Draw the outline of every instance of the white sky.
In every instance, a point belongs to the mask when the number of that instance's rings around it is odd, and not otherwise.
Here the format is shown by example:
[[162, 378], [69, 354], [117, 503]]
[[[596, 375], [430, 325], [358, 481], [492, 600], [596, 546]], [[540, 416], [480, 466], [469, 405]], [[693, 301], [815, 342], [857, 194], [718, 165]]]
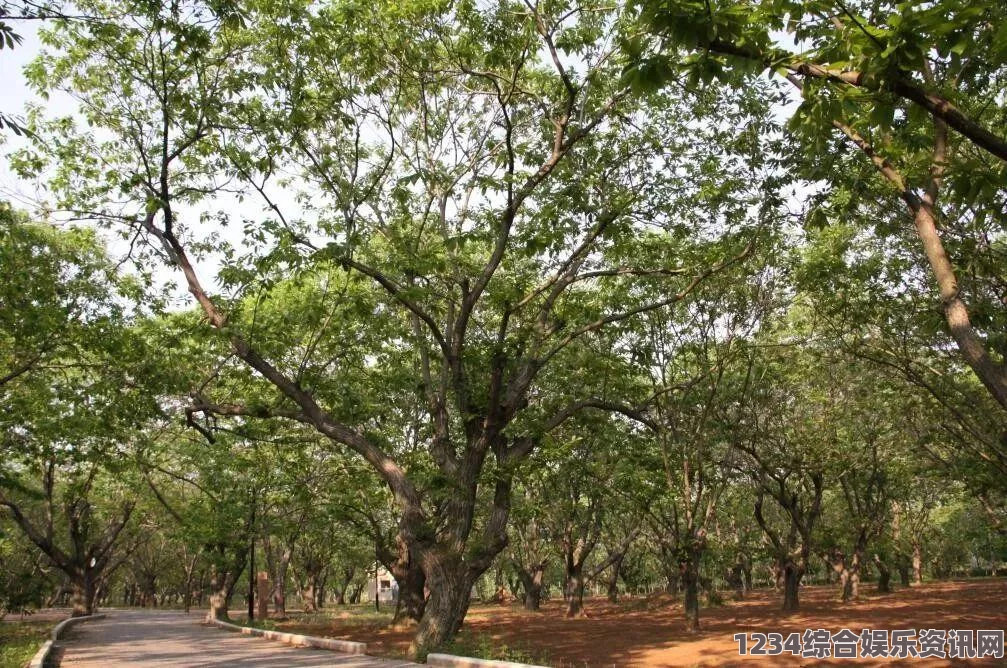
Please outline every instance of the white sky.
[[[13, 50], [0, 49], [0, 109], [6, 116], [23, 117], [27, 106], [33, 103], [45, 104], [47, 117], [53, 118], [76, 114], [79, 107], [72, 97], [64, 93], [54, 93], [44, 102], [29, 88], [22, 69], [40, 54], [43, 47], [38, 37], [39, 21], [10, 21], [24, 41]], [[28, 141], [5, 128], [0, 133], [0, 200], [8, 201], [17, 209], [34, 210], [46, 200], [44, 183], [23, 180], [10, 170], [10, 154], [27, 145]], [[155, 282], [171, 297], [177, 309], [191, 308], [192, 304], [180, 272], [169, 266], [159, 266], [154, 271]], [[215, 279], [221, 263], [211, 258], [195, 264], [203, 284], [214, 290], [219, 288]], [[119, 260], [128, 253], [128, 244], [116, 235], [99, 230], [114, 260]], [[262, 209], [258, 201], [238, 205], [234, 202], [213, 202], [212, 208], [227, 206], [231, 209], [247, 210], [247, 215], [252, 215]], [[240, 225], [235, 225], [229, 237], [230, 241], [240, 243]], [[199, 216], [199, 211], [183, 211], [183, 215]]]
[[[22, 71], [23, 67], [39, 54], [41, 47], [37, 37], [37, 22], [29, 21], [8, 21], [14, 24], [15, 30], [23, 38], [23, 42], [12, 50], [0, 49], [0, 110], [7, 116], [22, 116], [26, 104], [37, 99], [31, 94]], [[0, 198], [9, 199], [16, 205], [20, 198], [29, 193], [35, 194], [33, 186], [20, 180], [9, 170], [7, 153], [24, 145], [24, 141], [5, 128], [0, 134], [1, 149], [3, 157], [0, 161]], [[54, 110], [64, 114], [73, 112], [72, 100], [61, 98], [53, 102], [61, 106], [57, 109], [54, 105]]]
[[[13, 21], [9, 20], [24, 40], [12, 50], [0, 49], [0, 111], [9, 116], [23, 116], [27, 104], [43, 102], [28, 88], [22, 69], [41, 53], [42, 47], [37, 35], [40, 24], [36, 21]], [[21, 180], [9, 169], [9, 154], [27, 144], [25, 139], [6, 129], [0, 132], [0, 200], [8, 200], [17, 208], [32, 210], [45, 200], [44, 185]], [[224, 206], [232, 213], [237, 224], [227, 230], [228, 240], [240, 247], [240, 217], [261, 217], [263, 209], [262, 201], [255, 197], [240, 204], [227, 197], [230, 201], [217, 200], [208, 204], [206, 208], [215, 210]], [[163, 267], [155, 272], [155, 280], [171, 294], [178, 308], [186, 308], [191, 305], [179, 273], [171, 268]], [[76, 114], [76, 102], [67, 94], [54, 94], [45, 102], [46, 114], [49, 118]], [[212, 290], [218, 289], [215, 279], [220, 264], [211, 257], [198, 263], [197, 268], [204, 285]], [[104, 234], [112, 257], [118, 259], [126, 253], [127, 244], [114, 235]], [[290, 193], [272, 192], [272, 196], [290, 213], [298, 214]], [[780, 116], [785, 118], [790, 116], [796, 104], [789, 104], [779, 110]], [[199, 212], [194, 210], [182, 212], [187, 216], [198, 216]], [[796, 194], [789, 194], [792, 199]]]

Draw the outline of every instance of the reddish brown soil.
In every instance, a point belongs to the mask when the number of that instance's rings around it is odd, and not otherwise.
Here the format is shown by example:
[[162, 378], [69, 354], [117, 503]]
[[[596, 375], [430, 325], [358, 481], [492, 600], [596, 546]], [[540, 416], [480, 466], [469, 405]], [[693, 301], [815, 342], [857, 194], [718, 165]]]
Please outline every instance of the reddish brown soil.
[[[1004, 629], [1007, 625], [1007, 579], [932, 583], [882, 596], [869, 592], [858, 602], [844, 605], [837, 600], [834, 587], [802, 587], [800, 613], [787, 616], [780, 612], [780, 596], [771, 591], [758, 591], [745, 600], [701, 610], [702, 631], [691, 635], [683, 629], [680, 605], [664, 597], [628, 599], [614, 605], [600, 598], [586, 601], [588, 619], [563, 619], [561, 600], [546, 601], [541, 612], [529, 613], [515, 605], [474, 605], [466, 619], [466, 628], [471, 635], [488, 635], [495, 643], [529, 650], [533, 655], [546, 656], [552, 666], [753, 666], [841, 664], [850, 660], [814, 661], [785, 654], [777, 657], [739, 657], [734, 633], [778, 632], [784, 635], [810, 628], [824, 628], [834, 633], [845, 627], [858, 634], [863, 627], [878, 629]], [[367, 626], [341, 627], [339, 619], [325, 625], [298, 625], [294, 620], [280, 625], [286, 630], [294, 627], [302, 632], [368, 642], [370, 654], [401, 656], [408, 645], [411, 631]], [[860, 666], [880, 663], [937, 666], [1007, 666], [1007, 660], [895, 660], [857, 659]]]

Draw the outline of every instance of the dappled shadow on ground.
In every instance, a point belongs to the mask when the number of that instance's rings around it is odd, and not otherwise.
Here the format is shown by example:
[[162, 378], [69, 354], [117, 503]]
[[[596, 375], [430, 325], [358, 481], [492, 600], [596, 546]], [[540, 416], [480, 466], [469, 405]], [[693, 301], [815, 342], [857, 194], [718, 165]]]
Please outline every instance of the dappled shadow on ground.
[[[802, 611], [789, 616], [780, 611], [781, 597], [770, 590], [756, 592], [745, 600], [702, 610], [702, 631], [693, 635], [684, 630], [681, 607], [667, 596], [629, 599], [614, 605], [600, 598], [587, 600], [588, 619], [564, 620], [562, 600], [547, 601], [539, 613], [528, 613], [516, 605], [474, 605], [464, 623], [469, 633], [488, 636], [498, 644], [529, 650], [531, 654], [548, 657], [550, 666], [753, 666], [841, 664], [851, 660], [816, 661], [788, 655], [773, 657], [739, 657], [734, 633], [802, 632], [807, 628], [824, 628], [834, 633], [845, 627], [858, 634], [862, 628], [889, 629], [1004, 629], [1007, 624], [1007, 579], [931, 583], [881, 596], [868, 591], [858, 602], [845, 604], [838, 601], [835, 587], [802, 587]], [[380, 623], [358, 624], [338, 619], [299, 625], [295, 619], [277, 625], [283, 629], [367, 642], [369, 654], [402, 655], [410, 640], [411, 631], [383, 628]], [[912, 665], [941, 666], [980, 666], [1007, 665], [1006, 661], [915, 660]], [[909, 661], [867, 659], [854, 661], [862, 665], [908, 665]]]
[[387, 662], [364, 656], [354, 656], [328, 651], [288, 647], [278, 643], [251, 637], [200, 624], [201, 615], [167, 612], [136, 611], [111, 613], [106, 619], [83, 623], [72, 628], [60, 642], [64, 649], [61, 665], [74, 667], [143, 666], [238, 666], [258, 668], [282, 666], [340, 666], [344, 668], [396, 668], [399, 662]]

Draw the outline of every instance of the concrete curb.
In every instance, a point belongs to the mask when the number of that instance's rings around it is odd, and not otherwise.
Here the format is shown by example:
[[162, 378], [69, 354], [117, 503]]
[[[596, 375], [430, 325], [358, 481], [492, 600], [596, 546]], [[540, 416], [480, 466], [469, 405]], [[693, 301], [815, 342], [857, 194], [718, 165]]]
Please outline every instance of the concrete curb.
[[303, 647], [310, 647], [337, 651], [349, 654], [366, 654], [366, 643], [315, 637], [267, 630], [235, 625], [218, 620], [208, 620], [214, 625], [225, 630], [237, 632], [244, 634], [280, 642], [289, 645]]
[[429, 654], [427, 657], [427, 665], [439, 668], [546, 668], [548, 667], [506, 661], [490, 660], [442, 654]]
[[74, 617], [67, 618], [56, 625], [51, 632], [51, 639], [46, 641], [40, 648], [29, 663], [27, 668], [45, 668], [49, 662], [51, 653], [55, 643], [66, 628], [75, 625], [80, 622], [97, 620], [105, 618], [105, 614], [94, 614], [86, 616]]

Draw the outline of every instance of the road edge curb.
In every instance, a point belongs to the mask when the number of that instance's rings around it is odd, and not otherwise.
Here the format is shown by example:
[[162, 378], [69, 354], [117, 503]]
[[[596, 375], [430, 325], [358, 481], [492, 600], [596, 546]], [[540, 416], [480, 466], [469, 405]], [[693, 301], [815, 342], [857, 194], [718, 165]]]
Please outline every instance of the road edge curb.
[[438, 668], [547, 668], [543, 666], [506, 661], [482, 659], [477, 658], [435, 653], [427, 655], [427, 665]]
[[232, 624], [211, 618], [208, 622], [222, 629], [280, 642], [284, 644], [301, 647], [310, 647], [335, 651], [357, 655], [366, 654], [366, 643], [325, 638], [280, 632]]
[[49, 661], [51, 653], [55, 643], [66, 628], [75, 625], [80, 622], [102, 619], [106, 617], [105, 613], [74, 617], [70, 617], [60, 622], [54, 626], [50, 634], [50, 639], [46, 640], [33, 657], [27, 668], [45, 668]]

